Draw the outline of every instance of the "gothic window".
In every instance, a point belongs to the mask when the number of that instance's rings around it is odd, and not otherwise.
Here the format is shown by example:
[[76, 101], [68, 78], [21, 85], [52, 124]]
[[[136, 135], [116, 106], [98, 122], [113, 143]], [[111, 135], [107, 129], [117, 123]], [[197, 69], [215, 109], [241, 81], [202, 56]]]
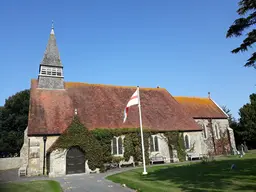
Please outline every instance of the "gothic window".
[[123, 148], [122, 143], [122, 139], [120, 136], [118, 139], [118, 154], [123, 154], [123, 151], [122, 146]]
[[156, 135], [154, 138], [155, 151], [159, 151], [158, 138]]
[[154, 145], [153, 136], [151, 136], [150, 139], [150, 151], [153, 152], [154, 150]]
[[219, 139], [220, 137], [220, 130], [217, 124], [215, 124], [214, 131], [216, 139]]
[[56, 76], [63, 76], [62, 70], [61, 68], [51, 67], [41, 66], [41, 70], [40, 73], [41, 75]]
[[185, 148], [188, 149], [190, 148], [189, 138], [188, 135], [185, 135]]
[[152, 135], [150, 138], [150, 151], [152, 152], [159, 151], [159, 147], [158, 138], [156, 135]]
[[115, 155], [122, 155], [123, 153], [123, 141], [122, 137], [114, 137], [112, 140], [112, 154]]
[[117, 144], [115, 136], [112, 141], [112, 152], [114, 155], [117, 154]]
[[203, 124], [201, 125], [203, 130], [203, 135], [206, 140], [207, 137], [207, 129], [205, 125]]

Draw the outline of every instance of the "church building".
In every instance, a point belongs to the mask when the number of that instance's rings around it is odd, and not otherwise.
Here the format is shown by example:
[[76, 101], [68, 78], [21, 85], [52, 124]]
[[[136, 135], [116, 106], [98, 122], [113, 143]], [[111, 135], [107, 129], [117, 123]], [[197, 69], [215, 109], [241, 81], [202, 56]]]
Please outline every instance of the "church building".
[[[73, 147], [66, 149], [49, 151], [51, 148], [70, 125], [76, 115], [82, 124], [90, 131], [100, 128], [108, 130], [121, 129], [134, 129], [140, 127], [138, 107], [131, 107], [126, 123], [123, 123], [123, 111], [129, 99], [136, 89], [136, 86], [121, 86], [83, 83], [77, 82], [66, 82], [64, 79], [64, 69], [56, 43], [54, 28], [52, 27], [46, 49], [42, 60], [39, 66], [39, 70], [38, 79], [31, 79], [29, 115], [27, 128], [24, 133], [24, 143], [20, 152], [20, 156], [22, 157], [23, 165], [19, 170], [19, 175], [33, 176], [34, 175], [47, 174], [52, 177], [78, 173], [90, 173], [94, 171], [88, 165], [87, 157], [83, 153], [83, 151]], [[236, 149], [233, 130], [229, 127], [228, 116], [210, 96], [204, 98], [196, 97], [176, 97], [171, 95], [166, 89], [159, 87], [153, 88], [140, 88], [140, 93], [143, 125], [143, 129], [153, 130], [154, 134], [150, 136], [149, 143], [149, 161], [153, 163], [161, 160], [165, 163], [176, 162], [180, 161], [177, 150], [174, 148], [171, 150], [165, 137], [164, 132], [177, 132], [181, 134], [184, 140], [184, 145], [186, 152], [186, 160], [192, 160], [210, 154], [217, 155], [234, 153]], [[114, 136], [111, 141], [111, 152], [112, 156], [123, 157], [126, 150], [123, 144], [126, 134]], [[128, 160], [133, 163], [133, 157]], [[223, 143], [223, 139], [228, 142]], [[126, 161], [121, 161], [125, 164]]]

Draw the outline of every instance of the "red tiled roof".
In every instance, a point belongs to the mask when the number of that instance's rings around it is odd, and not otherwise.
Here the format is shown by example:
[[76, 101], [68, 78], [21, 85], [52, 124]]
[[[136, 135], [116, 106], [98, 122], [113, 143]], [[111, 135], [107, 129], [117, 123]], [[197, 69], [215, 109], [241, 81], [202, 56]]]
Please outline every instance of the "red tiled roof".
[[[80, 121], [89, 129], [102, 128], [110, 129], [115, 128], [134, 128], [139, 127], [139, 121], [138, 108], [134, 105], [129, 112], [127, 121], [123, 124], [123, 115], [124, 109], [130, 97], [136, 89], [136, 87], [126, 87], [106, 85], [101, 85], [82, 83], [65, 82], [65, 90], [55, 90], [37, 89], [37, 80], [32, 80], [31, 85], [31, 92], [30, 107], [28, 127], [28, 135], [55, 134], [61, 134], [70, 124], [74, 115], [75, 108], [77, 110]], [[160, 88], [140, 88], [141, 105], [142, 111], [143, 128], [165, 131], [170, 130], [202, 130], [189, 115], [189, 114], [184, 111], [180, 105], [169, 93], [166, 89]]]
[[193, 118], [225, 118], [226, 120], [227, 116], [225, 114], [217, 105], [212, 99], [208, 98], [190, 97], [174, 97], [184, 108]]

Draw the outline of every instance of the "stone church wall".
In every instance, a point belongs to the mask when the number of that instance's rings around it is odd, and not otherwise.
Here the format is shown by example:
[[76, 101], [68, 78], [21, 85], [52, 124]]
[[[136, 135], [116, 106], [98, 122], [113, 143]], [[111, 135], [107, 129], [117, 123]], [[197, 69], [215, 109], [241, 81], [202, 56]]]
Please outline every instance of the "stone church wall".
[[[170, 162], [172, 160], [173, 154], [171, 157], [170, 155], [169, 146], [168, 148], [167, 138], [163, 135], [165, 134], [156, 134], [156, 135], [158, 138], [159, 151], [151, 152], [149, 154], [149, 158], [155, 156], [159, 155], [164, 157], [166, 158], [166, 162]], [[177, 159], [174, 160], [177, 161]]]
[[[23, 161], [20, 161], [22, 165], [27, 165], [27, 176], [39, 175], [43, 174], [44, 148], [44, 144], [43, 137], [27, 137], [27, 128], [24, 132], [24, 143], [21, 152], [20, 159]], [[207, 138], [205, 139], [202, 131], [184, 132], [184, 138], [187, 134], [189, 138], [190, 150], [194, 145], [194, 151], [191, 151], [198, 155], [208, 154], [210, 152], [214, 152], [213, 145], [212, 134], [212, 130], [209, 126], [209, 120], [205, 119], [197, 119], [196, 122], [200, 124], [204, 124], [206, 128], [207, 132]], [[48, 171], [50, 177], [51, 176], [65, 175], [66, 167], [66, 151], [57, 151], [52, 152], [48, 158], [45, 155], [45, 175]], [[223, 149], [223, 143], [220, 142], [220, 139], [214, 139], [217, 154], [223, 154], [224, 150], [231, 152], [235, 147], [235, 143], [234, 139], [233, 130], [229, 126], [227, 119], [213, 119], [212, 122], [213, 128], [216, 123], [222, 133], [229, 130], [229, 135], [230, 141], [226, 142]], [[150, 157], [156, 155], [160, 155], [165, 157], [167, 162], [175, 162], [179, 161], [176, 150], [171, 151], [171, 155], [165, 136], [162, 134], [157, 134], [158, 138], [159, 146], [159, 151], [155, 152], [150, 152]], [[57, 140], [58, 136], [48, 136], [46, 143], [46, 151], [51, 147], [53, 143]], [[10, 161], [11, 166], [16, 166], [16, 163], [11, 163]], [[226, 134], [227, 139], [229, 137]], [[19, 163], [17, 166], [21, 166]], [[19, 162], [17, 161], [13, 160], [15, 162]]]
[[66, 173], [66, 156], [67, 150], [58, 149], [53, 151], [52, 151], [50, 155], [49, 162], [48, 160], [49, 166], [49, 177], [53, 177], [64, 176]]
[[[216, 155], [219, 155], [228, 153], [230, 154], [234, 150], [236, 150], [235, 144], [235, 140], [233, 135], [233, 131], [229, 131], [232, 130], [229, 126], [229, 123], [227, 119], [212, 119], [212, 128], [210, 125], [210, 121], [207, 119], [196, 119], [195, 121], [200, 125], [204, 125], [206, 129], [206, 133], [207, 137], [205, 139], [202, 130], [201, 135], [201, 150], [202, 154], [214, 153], [214, 147], [216, 151]], [[217, 139], [214, 133], [213, 134], [215, 125], [217, 125], [220, 131], [220, 133], [221, 137]], [[231, 134], [231, 137], [228, 136], [228, 134]]]
[[194, 154], [199, 157], [200, 155], [204, 153], [202, 150], [202, 132], [200, 131], [197, 131], [193, 132], [184, 132], [184, 142], [185, 140], [186, 135], [187, 135], [189, 139], [188, 138], [189, 142], [189, 149], [186, 149], [186, 152], [189, 152]]
[[15, 169], [20, 168], [22, 165], [22, 159], [19, 157], [12, 157], [10, 158], [0, 158], [0, 170], [4, 170]]
[[[28, 176], [39, 175], [43, 174], [43, 170], [44, 152], [44, 144], [43, 137], [27, 137], [26, 140], [27, 140], [27, 144], [24, 142], [24, 146], [22, 150], [20, 151], [22, 151], [21, 155], [24, 162], [23, 164], [27, 164], [27, 174]], [[47, 136], [46, 147], [46, 152], [53, 143], [57, 140], [58, 136]], [[45, 173], [47, 172], [46, 167], [47, 169], [46, 158], [45, 160]], [[26, 159], [26, 153], [28, 154]], [[26, 150], [25, 150], [27, 148], [27, 153]]]

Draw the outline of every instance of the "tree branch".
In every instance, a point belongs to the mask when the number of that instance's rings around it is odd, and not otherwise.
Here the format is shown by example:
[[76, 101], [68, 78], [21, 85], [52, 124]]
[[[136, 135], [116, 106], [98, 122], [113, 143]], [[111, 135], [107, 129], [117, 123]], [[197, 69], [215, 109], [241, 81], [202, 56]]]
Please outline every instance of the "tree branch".
[[244, 17], [235, 20], [233, 26], [232, 24], [227, 32], [226, 37], [227, 38], [234, 36], [237, 36], [235, 37], [241, 36], [243, 31], [247, 28], [255, 24], [256, 24], [256, 11], [255, 11], [246, 18], [242, 18]]
[[247, 60], [247, 63], [243, 66], [248, 67], [252, 67], [253, 66], [256, 70], [256, 52], [254, 52], [251, 57]]
[[241, 0], [238, 4], [240, 8], [237, 10], [237, 12], [239, 15], [243, 15], [247, 13], [248, 11], [252, 10], [252, 11], [256, 9], [256, 1], [254, 0]]
[[232, 53], [237, 53], [241, 51], [242, 52], [249, 50], [248, 49], [248, 47], [252, 47], [252, 46], [256, 41], [256, 29], [253, 30], [246, 35], [248, 36], [244, 39], [242, 44], [237, 48], [233, 50], [232, 49]]

